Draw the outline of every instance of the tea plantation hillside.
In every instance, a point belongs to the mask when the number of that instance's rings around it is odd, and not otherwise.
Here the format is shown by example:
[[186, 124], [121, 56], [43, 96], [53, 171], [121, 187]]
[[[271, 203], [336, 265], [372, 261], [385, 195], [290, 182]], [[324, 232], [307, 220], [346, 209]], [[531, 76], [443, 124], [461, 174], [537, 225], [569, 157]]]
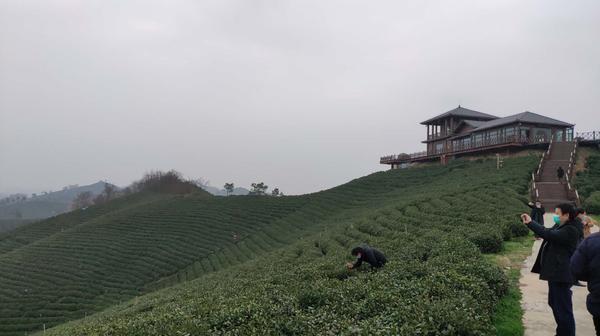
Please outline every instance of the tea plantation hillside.
[[[65, 318], [72, 318], [151, 288], [163, 279], [163, 285], [199, 276], [193, 280], [138, 297], [94, 315], [64, 324], [46, 332], [51, 335], [283, 335], [317, 334], [488, 335], [495, 333], [491, 317], [498, 299], [507, 291], [508, 281], [503, 272], [484, 258], [481, 252], [498, 252], [504, 240], [527, 232], [516, 216], [524, 210], [530, 173], [537, 164], [538, 157], [505, 159], [505, 167], [498, 172], [493, 161], [455, 162], [445, 167], [432, 167], [376, 173], [323, 192], [296, 197], [237, 197], [197, 200], [193, 197], [176, 198], [156, 205], [146, 213], [138, 213], [104, 222], [90, 223], [68, 234], [64, 233], [30, 252], [20, 251], [12, 258], [0, 259], [0, 267], [18, 271], [15, 259], [25, 260], [27, 273], [16, 281], [0, 275], [0, 286], [10, 285], [14, 288], [1, 294], [11, 299], [9, 308], [1, 310], [3, 334], [22, 334], [23, 330], [63, 321], [65, 312], [74, 311]], [[389, 264], [379, 272], [344, 270], [350, 248], [364, 242], [376, 246], [388, 254]], [[47, 250], [73, 252], [61, 244], [74, 244], [81, 255], [63, 256], [65, 265], [60, 268], [28, 260]], [[41, 291], [36, 301], [45, 300], [44, 304], [29, 302], [18, 285], [28, 277], [27, 283]], [[110, 268], [104, 265], [103, 255], [109, 256], [110, 264], [125, 266]], [[226, 239], [233, 230], [240, 232], [239, 240]], [[39, 282], [60, 293], [54, 297]], [[27, 303], [32, 314], [18, 308]], [[95, 242], [89, 235], [102, 237], [102, 243]]]
[[596, 150], [592, 151], [587, 159], [585, 166], [585, 170], [577, 173], [575, 180], [575, 184], [578, 191], [583, 200], [583, 204], [589, 212], [596, 214], [600, 214], [600, 151]]
[[33, 222], [35, 220], [21, 219], [0, 219], [0, 233], [12, 230], [20, 226]]

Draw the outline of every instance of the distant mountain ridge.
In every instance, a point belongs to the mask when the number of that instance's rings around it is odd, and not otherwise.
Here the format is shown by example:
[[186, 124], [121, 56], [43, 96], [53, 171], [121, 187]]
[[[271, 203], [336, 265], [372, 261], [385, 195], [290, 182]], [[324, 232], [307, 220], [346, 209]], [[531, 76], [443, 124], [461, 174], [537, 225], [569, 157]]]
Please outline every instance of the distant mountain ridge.
[[41, 219], [50, 217], [70, 211], [72, 202], [77, 195], [83, 192], [89, 192], [95, 195], [100, 194], [108, 182], [100, 181], [89, 185], [65, 187], [62, 190], [38, 195], [26, 198], [26, 199], [5, 204], [0, 204], [0, 219]]

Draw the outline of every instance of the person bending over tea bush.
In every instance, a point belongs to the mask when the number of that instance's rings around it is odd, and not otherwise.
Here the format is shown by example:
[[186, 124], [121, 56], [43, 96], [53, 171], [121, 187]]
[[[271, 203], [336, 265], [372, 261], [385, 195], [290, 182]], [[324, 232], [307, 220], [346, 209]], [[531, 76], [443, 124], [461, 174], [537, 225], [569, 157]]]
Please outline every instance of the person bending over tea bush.
[[347, 263], [348, 269], [354, 269], [360, 266], [363, 261], [371, 265], [371, 269], [383, 267], [387, 261], [385, 255], [380, 251], [367, 245], [363, 245], [352, 249], [351, 254], [357, 258], [354, 263]]

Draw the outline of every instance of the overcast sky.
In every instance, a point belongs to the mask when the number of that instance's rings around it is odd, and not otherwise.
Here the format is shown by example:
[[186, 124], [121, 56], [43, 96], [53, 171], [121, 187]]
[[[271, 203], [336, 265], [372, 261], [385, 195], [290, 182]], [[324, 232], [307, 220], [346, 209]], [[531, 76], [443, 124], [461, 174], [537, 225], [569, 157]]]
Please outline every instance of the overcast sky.
[[192, 178], [204, 177], [217, 187], [228, 181], [246, 187], [258, 180], [292, 195], [321, 190], [385, 168], [377, 162], [382, 155], [423, 150], [424, 127], [417, 123], [459, 105], [503, 117], [528, 110], [577, 124], [576, 130], [600, 130], [600, 1], [522, 1], [468, 1], [234, 0], [195, 1], [57, 0], [0, 0], [0, 192], [56, 190], [67, 184], [85, 184], [104, 179], [123, 186], [152, 169], [175, 169]]

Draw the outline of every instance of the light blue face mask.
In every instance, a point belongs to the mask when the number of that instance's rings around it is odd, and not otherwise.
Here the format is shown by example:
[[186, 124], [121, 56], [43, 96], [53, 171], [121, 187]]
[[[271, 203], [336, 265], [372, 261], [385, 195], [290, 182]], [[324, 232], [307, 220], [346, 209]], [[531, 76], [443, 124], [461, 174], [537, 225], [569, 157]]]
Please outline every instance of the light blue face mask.
[[560, 216], [555, 214], [554, 213], [553, 218], [555, 224], [559, 224], [560, 226], [560, 223], [561, 225]]

